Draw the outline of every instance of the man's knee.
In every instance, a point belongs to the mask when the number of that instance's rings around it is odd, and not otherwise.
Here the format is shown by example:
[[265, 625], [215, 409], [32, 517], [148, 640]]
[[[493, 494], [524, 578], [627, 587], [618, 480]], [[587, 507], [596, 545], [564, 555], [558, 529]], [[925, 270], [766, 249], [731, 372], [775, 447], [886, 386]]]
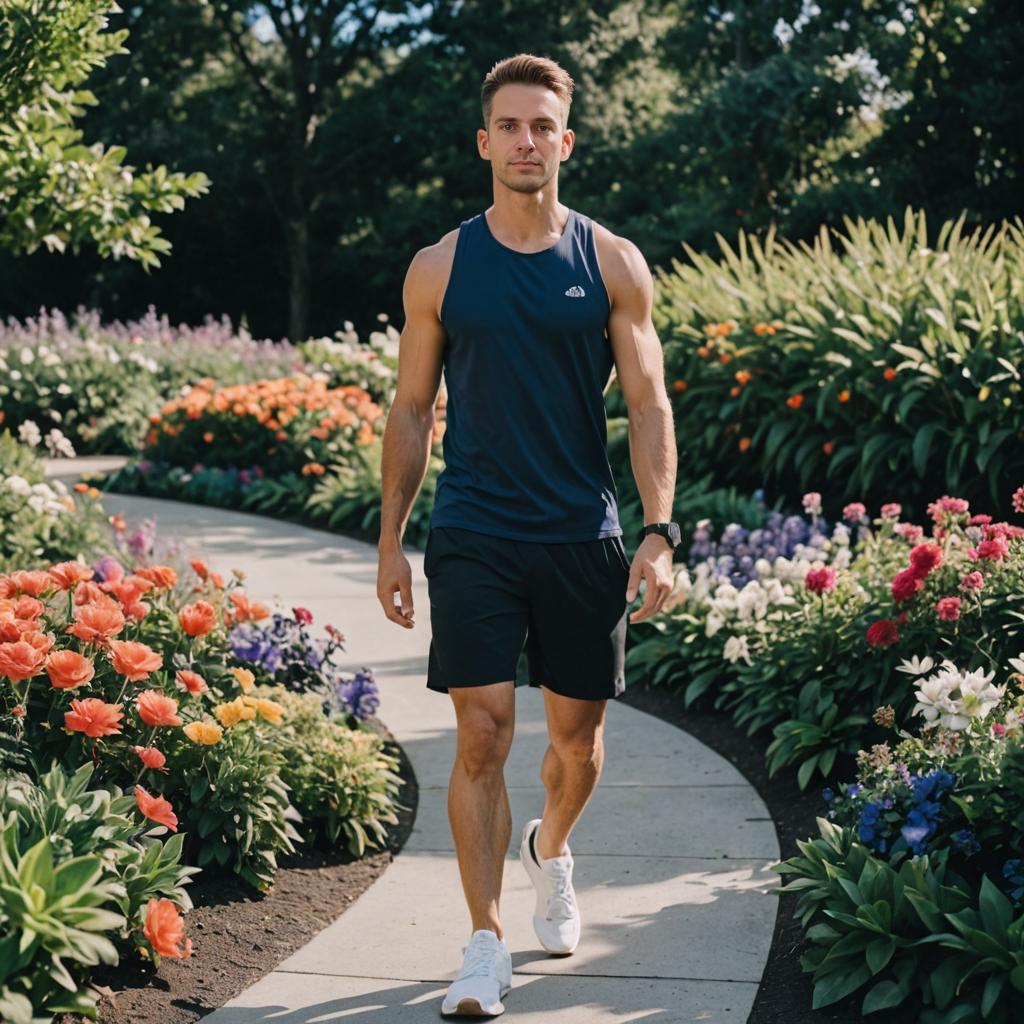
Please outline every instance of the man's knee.
[[551, 746], [561, 761], [576, 764], [598, 763], [603, 755], [603, 728], [585, 728], [564, 732], [556, 732], [550, 736]]
[[458, 717], [456, 759], [469, 777], [473, 778], [502, 769], [507, 759], [513, 738], [514, 722], [511, 715], [498, 712], [491, 707], [465, 708]]

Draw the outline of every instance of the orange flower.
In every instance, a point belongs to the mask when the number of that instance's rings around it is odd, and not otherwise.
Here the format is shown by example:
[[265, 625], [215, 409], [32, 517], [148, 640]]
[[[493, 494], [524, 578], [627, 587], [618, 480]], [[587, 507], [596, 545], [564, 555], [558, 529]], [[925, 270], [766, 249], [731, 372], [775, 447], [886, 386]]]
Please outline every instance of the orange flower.
[[695, 350], [700, 358], [705, 359], [709, 357], [710, 353], [710, 349], [707, 347], [702, 345]]
[[212, 585], [217, 589], [224, 589], [224, 583], [223, 578], [219, 572], [212, 571], [209, 578]]
[[803, 394], [794, 394], [787, 399], [787, 405], [793, 409], [799, 409], [803, 403]]
[[178, 619], [184, 632], [188, 635], [194, 637], [203, 636], [211, 632], [217, 625], [216, 611], [210, 603], [201, 599], [194, 603], [183, 606], [179, 612]]
[[255, 677], [252, 671], [243, 667], [234, 667], [229, 670], [235, 677], [242, 689], [247, 694], [254, 684]]
[[739, 440], [738, 445], [740, 452], [746, 452], [750, 448], [751, 442], [751, 438], [747, 437], [744, 437]]
[[719, 355], [718, 360], [722, 365], [726, 365], [731, 361], [733, 357], [731, 354], [723, 352]]
[[832, 441], [828, 441], [823, 444], [823, 450], [826, 455], [831, 455], [834, 449], [834, 445]]
[[73, 490], [78, 493], [83, 493], [89, 491], [89, 485], [83, 482], [78, 482], [73, 485]]
[[183, 721], [176, 713], [178, 709], [178, 704], [173, 698], [166, 696], [156, 689], [150, 689], [142, 692], [136, 698], [136, 707], [140, 717], [149, 726], [170, 726], [181, 725]]
[[203, 720], [191, 722], [181, 730], [195, 743], [202, 745], [213, 745], [219, 742], [223, 735], [223, 729], [215, 723]]
[[24, 680], [39, 674], [42, 670], [45, 659], [45, 654], [30, 643], [23, 640], [12, 642], [0, 643], [0, 676], [4, 676], [13, 682]]
[[212, 442], [214, 439], [214, 435], [212, 431], [207, 431], [202, 435], [204, 441], [208, 443]]
[[129, 747], [149, 769], [159, 769], [163, 768], [166, 762], [166, 758], [164, 754], [155, 747], [143, 747], [137, 745]]
[[311, 428], [309, 432], [310, 436], [319, 440], [326, 440], [329, 436], [329, 431], [325, 428], [321, 427]]
[[196, 672], [184, 669], [177, 671], [175, 676], [176, 682], [180, 687], [193, 694], [197, 694], [201, 693], [208, 688], [204, 679]]
[[[107, 645], [111, 637], [122, 630], [126, 620], [121, 610], [108, 598], [109, 603], [94, 603], [81, 606], [75, 611], [75, 625], [68, 627], [66, 631], [84, 642]], [[80, 584], [80, 588], [89, 584]]]
[[897, 375], [896, 369], [891, 367], [886, 367], [883, 373], [885, 380], [890, 381], [894, 380]]
[[124, 531], [126, 528], [126, 522], [122, 515], [118, 514], [108, 516], [108, 521], [113, 528], [118, 531]]
[[170, 589], [177, 583], [177, 573], [175, 569], [169, 566], [157, 566], [144, 567], [136, 570], [135, 575], [150, 582], [159, 589]]
[[184, 934], [184, 922], [178, 909], [172, 901], [162, 898], [151, 898], [147, 905], [146, 923], [143, 930], [145, 937], [159, 956], [187, 959], [191, 956], [193, 947], [191, 938], [185, 938], [180, 948]]
[[38, 651], [45, 655], [50, 651], [54, 644], [55, 638], [53, 634], [44, 633], [37, 629], [32, 628], [25, 631], [22, 635], [20, 639], [28, 643]]
[[112, 640], [110, 644], [111, 654], [110, 659], [116, 671], [124, 675], [131, 681], [142, 681], [152, 672], [162, 667], [162, 655], [143, 643], [134, 641], [120, 641]]
[[673, 386], [675, 391], [680, 392], [687, 390], [688, 386], [687, 382], [682, 379], [676, 379]]
[[45, 667], [54, 688], [71, 689], [89, 682], [95, 674], [95, 668], [92, 662], [80, 654], [70, 650], [59, 650], [51, 653], [46, 660]]
[[287, 439], [288, 436], [286, 432], [282, 430], [277, 430], [275, 434], [275, 439], [279, 441], [283, 441]]
[[80, 731], [93, 738], [116, 734], [122, 731], [120, 721], [123, 717], [122, 704], [112, 705], [98, 698], [71, 699], [72, 710], [65, 713], [65, 728], [71, 731]]
[[735, 378], [740, 385], [746, 385], [752, 378], [752, 374], [746, 370], [740, 370], [735, 373]]
[[741, 392], [741, 388], [738, 386], [733, 386], [730, 390], [730, 396], [735, 397], [739, 396]]
[[324, 466], [318, 462], [312, 462], [305, 464], [302, 468], [302, 474], [305, 475], [313, 474], [318, 476], [323, 474], [325, 470]]
[[845, 403], [849, 401], [850, 397], [850, 391], [844, 389], [839, 392], [838, 397], [838, 401], [841, 403]]
[[51, 567], [49, 574], [51, 578], [56, 584], [59, 591], [67, 591], [72, 589], [80, 582], [92, 579], [95, 573], [92, 568], [77, 561], [64, 561]]
[[209, 571], [205, 562], [199, 559], [193, 559], [190, 564], [193, 569], [201, 579], [205, 580], [207, 578]]
[[169, 802], [163, 796], [150, 794], [140, 785], [136, 785], [134, 791], [137, 806], [142, 814], [149, 819], [165, 825], [172, 831], [177, 831], [178, 820]]
[[768, 325], [761, 322], [759, 322], [754, 325], [754, 333], [759, 336], [764, 335], [768, 330]]
[[19, 570], [9, 573], [7, 577], [17, 590], [37, 598], [42, 592], [50, 587], [53, 582], [48, 572], [41, 570]]

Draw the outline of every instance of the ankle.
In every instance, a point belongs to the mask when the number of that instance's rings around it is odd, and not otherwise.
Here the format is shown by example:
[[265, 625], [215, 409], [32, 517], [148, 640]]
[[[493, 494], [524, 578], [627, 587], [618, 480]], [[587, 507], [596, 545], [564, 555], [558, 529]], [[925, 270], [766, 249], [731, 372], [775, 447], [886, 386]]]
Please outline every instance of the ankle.
[[484, 930], [489, 931], [494, 933], [499, 941], [504, 940], [504, 933], [501, 925], [488, 922], [482, 923], [474, 923], [472, 926], [472, 931]]
[[542, 824], [536, 829], [534, 847], [539, 858], [550, 859], [570, 854], [570, 850], [566, 840], [556, 845], [551, 844], [544, 831], [543, 818]]

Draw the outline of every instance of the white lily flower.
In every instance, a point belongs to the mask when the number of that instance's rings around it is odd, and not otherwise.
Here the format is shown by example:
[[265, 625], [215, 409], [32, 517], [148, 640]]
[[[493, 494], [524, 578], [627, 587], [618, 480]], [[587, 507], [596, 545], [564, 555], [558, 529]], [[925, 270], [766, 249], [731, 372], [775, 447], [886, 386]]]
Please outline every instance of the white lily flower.
[[913, 675], [922, 675], [931, 671], [934, 665], [933, 659], [929, 656], [920, 659], [915, 655], [909, 660], [902, 661], [896, 668], [899, 671]]
[[732, 663], [734, 663], [742, 657], [748, 664], [752, 664], [749, 651], [748, 641], [746, 636], [740, 636], [734, 635], [729, 637], [724, 646], [723, 657]]
[[1024, 657], [1020, 657], [1018, 658], [1013, 658], [1009, 659], [1009, 665], [1013, 670], [1024, 675]]

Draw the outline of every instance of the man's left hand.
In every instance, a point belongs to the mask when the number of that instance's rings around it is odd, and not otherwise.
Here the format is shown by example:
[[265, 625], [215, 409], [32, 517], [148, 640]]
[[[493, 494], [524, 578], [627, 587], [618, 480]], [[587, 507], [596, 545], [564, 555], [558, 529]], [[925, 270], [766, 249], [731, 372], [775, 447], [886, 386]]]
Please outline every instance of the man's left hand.
[[629, 615], [629, 623], [638, 622], [657, 614], [672, 589], [674, 582], [672, 554], [673, 549], [666, 539], [658, 534], [647, 535], [637, 549], [632, 562], [626, 593], [627, 604], [636, 598], [641, 580], [645, 582], [645, 594], [643, 606]]

